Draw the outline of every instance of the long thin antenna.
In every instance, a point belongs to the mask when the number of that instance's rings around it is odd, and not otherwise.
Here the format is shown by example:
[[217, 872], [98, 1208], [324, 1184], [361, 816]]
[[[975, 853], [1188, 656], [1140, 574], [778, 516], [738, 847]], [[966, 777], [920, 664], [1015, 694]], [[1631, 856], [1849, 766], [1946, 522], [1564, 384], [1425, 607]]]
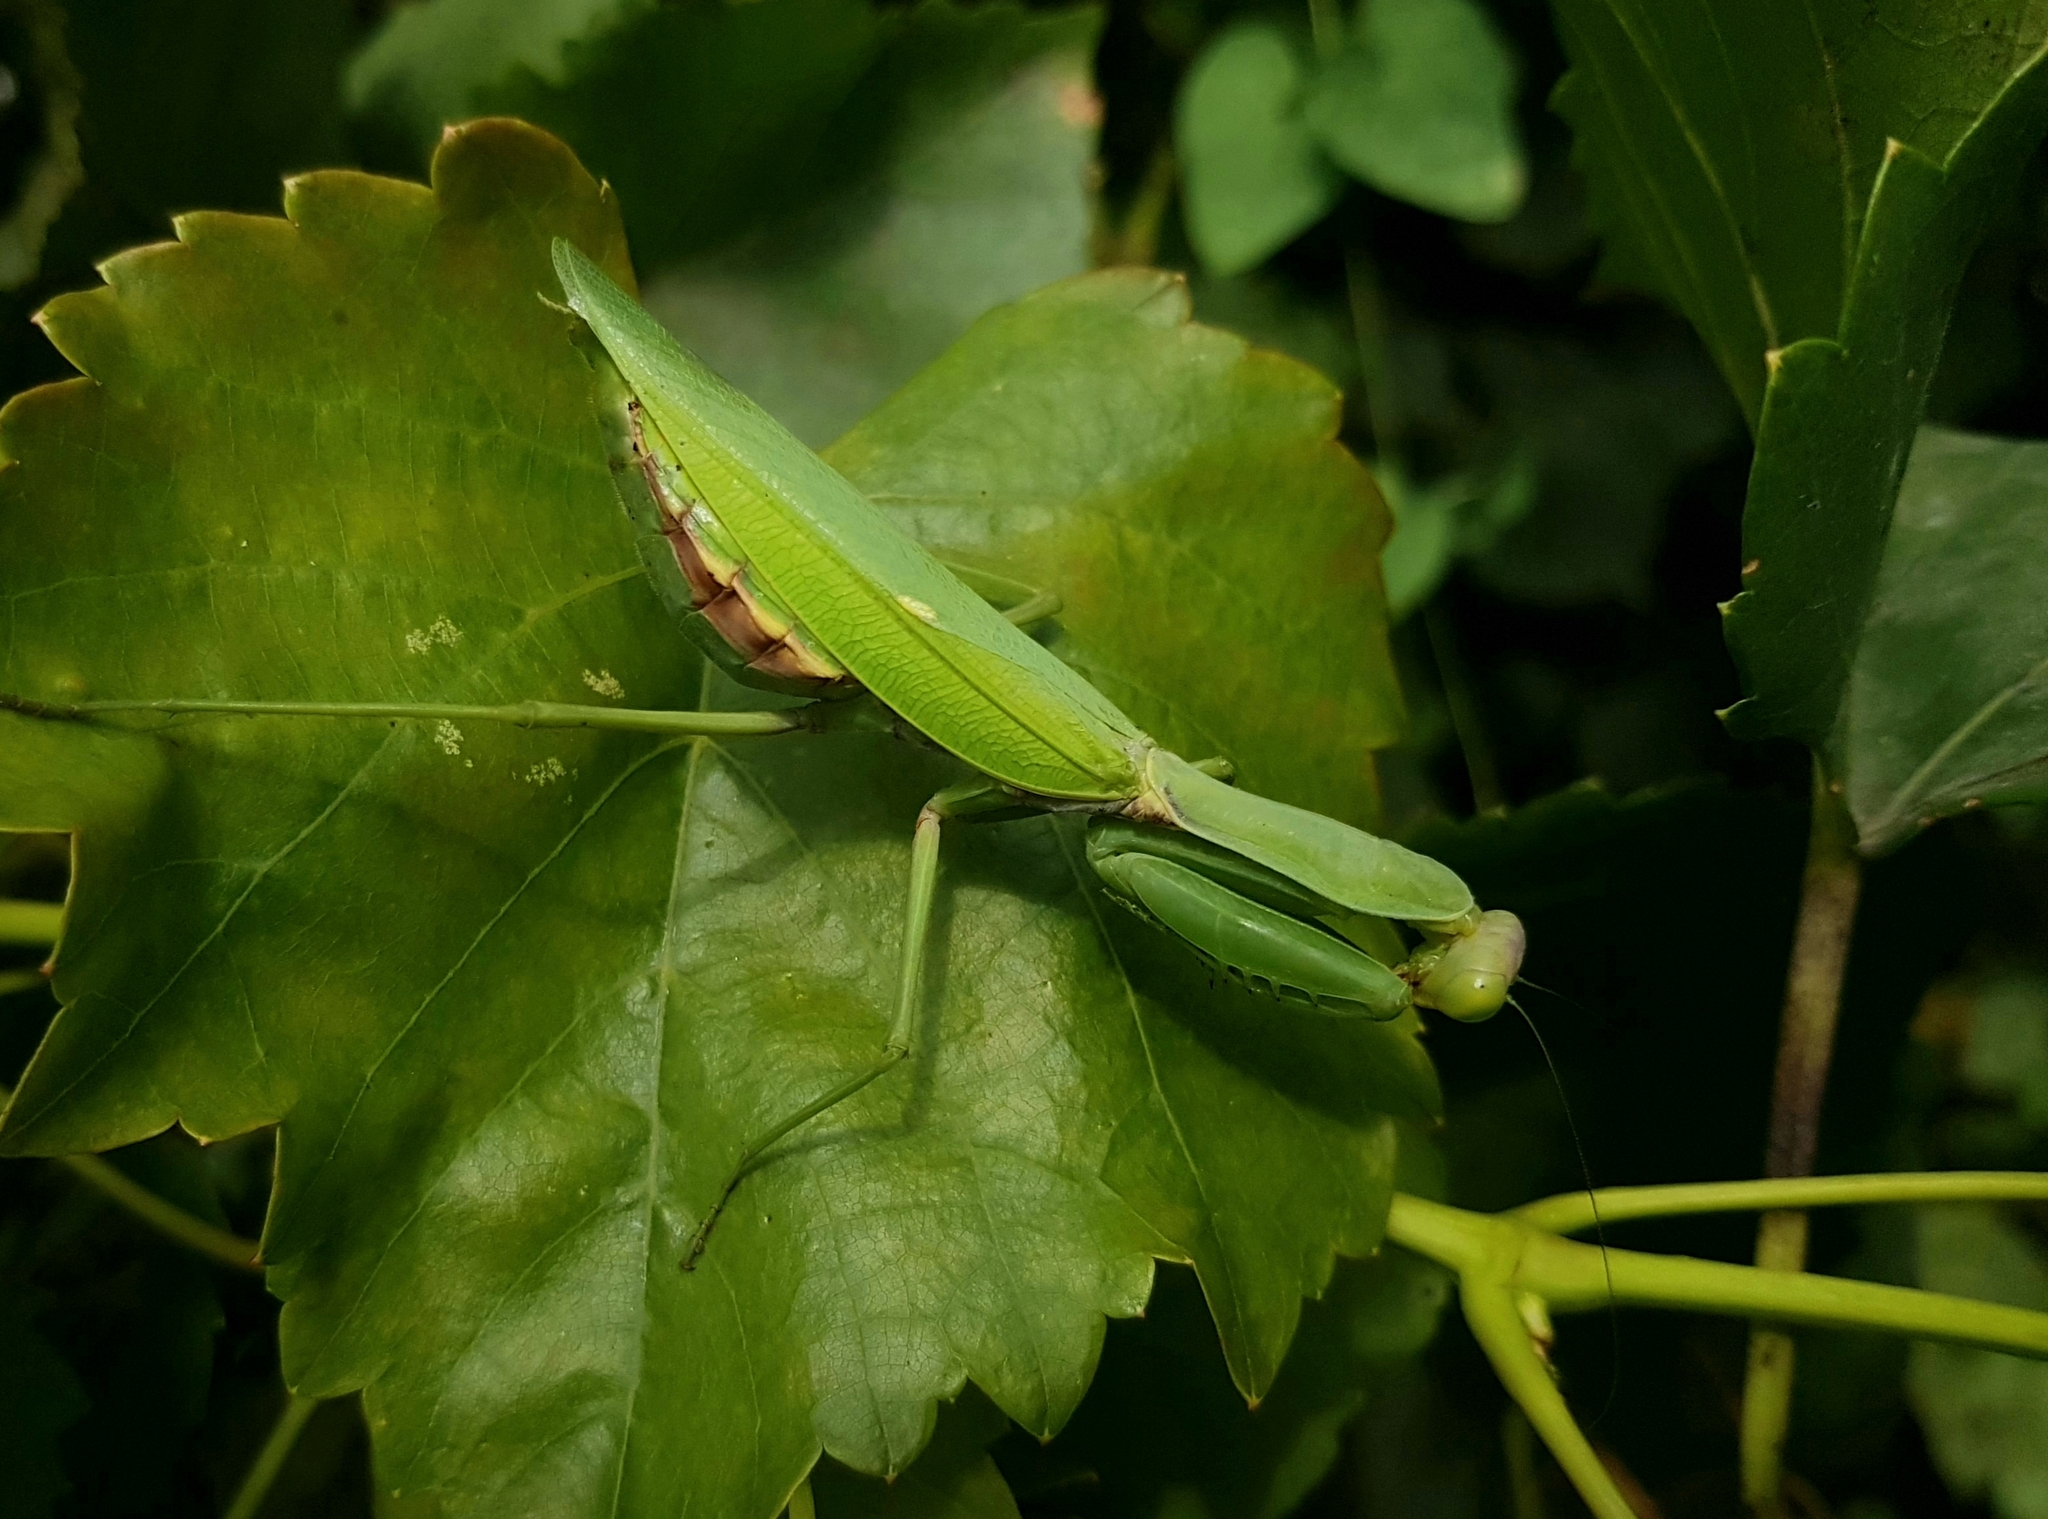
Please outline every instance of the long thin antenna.
[[1550, 1073], [1576, 1154], [1589, 1204], [1607, 1286], [1607, 1313], [1610, 1329], [1612, 1367], [1608, 1392], [1599, 1413], [1590, 1421], [1589, 1428], [1598, 1426], [1604, 1419], [1618, 1393], [1621, 1355], [1618, 1317], [1612, 1272], [1597, 1195], [1583, 1142], [1556, 1063], [1540, 1030], [1527, 1010], [1510, 994], [1505, 999], [1519, 1014], [1533, 1037]]

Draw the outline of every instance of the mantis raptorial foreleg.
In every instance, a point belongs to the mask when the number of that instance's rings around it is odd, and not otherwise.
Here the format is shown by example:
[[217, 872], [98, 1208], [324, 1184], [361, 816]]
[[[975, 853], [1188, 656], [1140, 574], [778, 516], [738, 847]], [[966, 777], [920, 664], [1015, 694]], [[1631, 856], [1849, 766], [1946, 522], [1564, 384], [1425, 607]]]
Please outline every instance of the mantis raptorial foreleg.
[[866, 1088], [914, 1052], [917, 1020], [922, 1007], [923, 969], [935, 900], [942, 829], [946, 821], [1015, 809], [1016, 799], [1001, 786], [985, 781], [971, 781], [940, 791], [920, 811], [914, 831], [895, 1008], [881, 1053], [873, 1064], [838, 1084], [754, 1138], [744, 1148], [691, 1239], [682, 1261], [682, 1270], [691, 1271], [731, 1197], [756, 1161], [769, 1149], [793, 1131]]
[[196, 699], [112, 700], [67, 704], [49, 703], [0, 692], [0, 708], [33, 717], [85, 721], [97, 716], [125, 714], [280, 716], [409, 720], [438, 720], [500, 723], [525, 728], [571, 729], [580, 728], [703, 736], [762, 736], [799, 731], [820, 731], [828, 715], [824, 705], [780, 711], [710, 711], [631, 709], [543, 702], [501, 704], [256, 702]]

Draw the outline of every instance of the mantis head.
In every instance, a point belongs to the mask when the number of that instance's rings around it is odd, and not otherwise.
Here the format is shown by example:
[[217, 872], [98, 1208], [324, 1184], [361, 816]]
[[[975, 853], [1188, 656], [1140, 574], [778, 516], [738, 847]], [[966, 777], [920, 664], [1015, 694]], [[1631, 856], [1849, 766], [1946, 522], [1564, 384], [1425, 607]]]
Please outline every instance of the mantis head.
[[1462, 1022], [1485, 1021], [1500, 1010], [1519, 971], [1527, 940], [1520, 920], [1511, 912], [1491, 910], [1477, 914], [1477, 925], [1412, 958], [1407, 971], [1414, 980], [1414, 1001]]

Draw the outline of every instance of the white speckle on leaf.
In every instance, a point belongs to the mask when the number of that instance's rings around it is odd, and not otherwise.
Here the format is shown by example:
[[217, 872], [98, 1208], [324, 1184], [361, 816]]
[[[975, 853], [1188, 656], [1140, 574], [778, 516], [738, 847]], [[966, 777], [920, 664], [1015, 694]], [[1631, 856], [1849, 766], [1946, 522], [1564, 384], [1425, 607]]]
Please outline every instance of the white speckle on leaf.
[[622, 699], [625, 693], [621, 684], [608, 669], [595, 673], [586, 668], [582, 673], [583, 682], [595, 693], [613, 699]]
[[529, 784], [544, 787], [565, 777], [568, 773], [558, 759], [551, 757], [529, 768], [523, 778]]
[[411, 630], [406, 636], [405, 642], [410, 652], [424, 655], [436, 646], [452, 647], [460, 643], [465, 635], [446, 615], [437, 618], [428, 628]]
[[460, 757], [463, 738], [461, 730], [449, 721], [443, 720], [438, 722], [434, 731], [434, 740], [444, 753], [451, 757]]
[[938, 619], [933, 608], [920, 600], [906, 595], [899, 595], [897, 599], [904, 607], [921, 620], [930, 625], [936, 626]]

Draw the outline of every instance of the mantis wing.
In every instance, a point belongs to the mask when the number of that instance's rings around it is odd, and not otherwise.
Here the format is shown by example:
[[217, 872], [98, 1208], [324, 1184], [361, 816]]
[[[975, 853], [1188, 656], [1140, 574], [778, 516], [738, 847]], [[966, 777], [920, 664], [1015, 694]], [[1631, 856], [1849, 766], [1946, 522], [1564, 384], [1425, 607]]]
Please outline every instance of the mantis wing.
[[1101, 693], [960, 582], [809, 448], [690, 353], [576, 248], [557, 239], [553, 258], [570, 305], [590, 327], [660, 432], [679, 450], [710, 508], [745, 553], [749, 566], [857, 679], [904, 719], [984, 773], [1036, 794], [1083, 801], [1135, 796], [1139, 786], [1133, 751], [1145, 742], [1135, 724]]

